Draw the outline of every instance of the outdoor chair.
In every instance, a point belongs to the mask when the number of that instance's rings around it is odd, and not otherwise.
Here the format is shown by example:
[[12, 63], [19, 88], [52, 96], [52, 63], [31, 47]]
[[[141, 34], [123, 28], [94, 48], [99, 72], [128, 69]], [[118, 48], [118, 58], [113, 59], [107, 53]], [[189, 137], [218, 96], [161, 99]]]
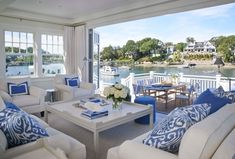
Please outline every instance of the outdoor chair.
[[194, 89], [194, 85], [190, 85], [189, 88], [186, 88], [186, 86], [179, 91], [176, 91], [175, 94], [175, 107], [176, 105], [177, 100], [180, 100], [180, 104], [182, 104], [182, 101], [186, 101], [189, 106], [192, 102]]

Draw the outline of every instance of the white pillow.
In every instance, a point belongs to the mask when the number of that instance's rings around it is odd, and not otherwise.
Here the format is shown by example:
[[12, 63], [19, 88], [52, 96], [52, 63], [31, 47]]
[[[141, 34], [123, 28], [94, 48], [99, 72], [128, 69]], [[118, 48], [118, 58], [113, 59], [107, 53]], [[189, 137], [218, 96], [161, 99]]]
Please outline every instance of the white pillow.
[[[8, 145], [7, 145], [7, 140], [5, 134], [1, 131], [1, 129], [0, 129], [0, 154], [6, 151], [5, 150], [6, 150]], [[0, 155], [1, 156], [1, 155]]]

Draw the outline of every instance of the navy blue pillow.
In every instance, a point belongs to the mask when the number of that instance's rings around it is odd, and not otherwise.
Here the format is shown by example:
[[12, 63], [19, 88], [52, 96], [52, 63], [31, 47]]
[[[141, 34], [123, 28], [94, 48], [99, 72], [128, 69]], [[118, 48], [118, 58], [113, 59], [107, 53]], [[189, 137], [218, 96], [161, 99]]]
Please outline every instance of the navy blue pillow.
[[194, 104], [200, 104], [207, 103], [211, 105], [210, 115], [211, 114], [215, 112], [221, 108], [225, 105], [231, 102], [230, 101], [230, 100], [224, 97], [222, 98], [215, 95], [208, 89], [207, 90], [200, 94], [200, 96], [195, 100]]
[[8, 91], [9, 95], [13, 96], [16, 95], [28, 95], [29, 93], [28, 82], [24, 82], [19, 84], [11, 83], [7, 83], [8, 87]]
[[20, 111], [22, 110], [14, 104], [6, 101], [4, 101], [6, 108], [9, 108], [14, 109]]
[[80, 82], [78, 77], [73, 77], [75, 78], [65, 78], [65, 84], [72, 87], [80, 87]]
[[39, 122], [31, 117], [26, 113], [22, 111], [20, 111], [13, 109], [7, 108], [0, 111], [0, 128], [5, 135], [8, 143], [8, 148], [14, 147], [20, 145], [35, 141], [39, 138], [48, 136], [47, 132], [46, 131], [39, 123]]

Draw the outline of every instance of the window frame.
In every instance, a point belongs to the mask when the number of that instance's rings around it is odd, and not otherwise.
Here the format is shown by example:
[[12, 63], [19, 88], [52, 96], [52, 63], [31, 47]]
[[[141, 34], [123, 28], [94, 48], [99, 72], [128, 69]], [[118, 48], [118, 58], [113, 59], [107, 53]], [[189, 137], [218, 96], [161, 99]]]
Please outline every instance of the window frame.
[[[10, 75], [8, 76], [6, 70], [5, 72], [5, 76], [7, 77], [14, 77], [31, 76], [35, 76], [36, 74], [36, 59], [35, 61], [36, 56], [35, 39], [35, 33], [32, 31], [19, 30], [13, 29], [3, 29], [3, 50], [5, 56], [4, 60], [6, 61], [7, 57], [8, 56], [24, 56], [22, 57], [32, 56], [33, 61], [33, 74], [18, 75]], [[18, 53], [14, 53], [14, 43], [18, 43], [19, 45], [19, 51]], [[6, 38], [5, 32], [11, 32], [11, 41], [7, 41]], [[18, 42], [14, 42], [14, 37], [13, 33], [18, 33], [19, 35], [19, 40]], [[21, 42], [21, 33], [26, 33], [26, 42]], [[11, 43], [11, 52], [6, 52], [6, 43]], [[25, 44], [26, 46], [26, 52], [24, 53], [21, 52], [21, 44]], [[33, 50], [31, 54], [30, 52], [29, 54], [27, 46], [30, 44], [31, 44]], [[28, 43], [28, 34], [32, 34], [32, 43]], [[6, 62], [5, 63], [5, 67], [7, 67], [7, 62]]]
[[[12, 78], [18, 77], [29, 76], [35, 78], [48, 77], [52, 77], [56, 75], [57, 74], [46, 74], [46, 75], [42, 73], [42, 65], [43, 59], [42, 59], [44, 55], [42, 53], [41, 42], [41, 38], [43, 34], [57, 36], [59, 37], [60, 36], [62, 37], [62, 41], [63, 51], [61, 54], [54, 54], [56, 56], [60, 55], [63, 56], [64, 73], [66, 73], [65, 64], [65, 59], [64, 50], [65, 46], [64, 35], [63, 30], [53, 29], [48, 29], [50, 30], [41, 29], [37, 30], [30, 28], [26, 27], [14, 28], [16, 27], [7, 26], [9, 27], [4, 27], [1, 29], [2, 41], [2, 50], [4, 69], [2, 69], [3, 76], [8, 78], [10, 77], [14, 77]], [[6, 43], [5, 35], [5, 31], [13, 32], [17, 32], [22, 33], [20, 32], [27, 33], [31, 33], [33, 36], [33, 53], [25, 53], [21, 53], [19, 50], [19, 53], [13, 53], [13, 49], [11, 53], [7, 53], [5, 50], [5, 41]], [[6, 61], [7, 55], [18, 55], [29, 56], [33, 56], [33, 74], [23, 75], [16, 75], [8, 76], [6, 71], [5, 68], [7, 64]], [[48, 55], [52, 55], [53, 54], [48, 54]], [[13, 48], [13, 44], [11, 47]], [[13, 38], [12, 41], [13, 43]]]
[[[64, 74], [66, 74], [65, 63], [64, 45], [64, 35], [62, 34], [50, 32], [46, 32], [45, 34], [45, 32], [40, 34], [40, 46], [41, 62], [41, 75], [47, 77], [55, 76], [58, 73], [54, 74], [44, 74], [43, 71], [43, 56], [62, 56], [63, 60], [64, 72], [65, 70]], [[43, 54], [43, 49], [42, 49], [43, 47], [41, 46], [46, 45], [46, 48], [48, 48], [48, 45], [50, 45], [52, 46], [52, 52], [53, 53]], [[59, 52], [59, 46], [62, 46], [62, 50], [64, 50], [60, 53], [56, 53], [53, 51], [53, 46], [56, 45], [58, 46], [57, 51]], [[57, 41], [58, 43], [56, 44], [53, 43], [53, 37], [55, 36], [57, 37]], [[42, 37], [43, 35], [46, 36], [46, 43], [42, 43], [42, 39], [43, 39]], [[51, 36], [52, 38], [52, 42], [49, 44], [48, 43], [48, 36]], [[62, 38], [62, 44], [59, 43], [59, 39], [61, 36]], [[48, 49], [46, 49], [47, 52]]]

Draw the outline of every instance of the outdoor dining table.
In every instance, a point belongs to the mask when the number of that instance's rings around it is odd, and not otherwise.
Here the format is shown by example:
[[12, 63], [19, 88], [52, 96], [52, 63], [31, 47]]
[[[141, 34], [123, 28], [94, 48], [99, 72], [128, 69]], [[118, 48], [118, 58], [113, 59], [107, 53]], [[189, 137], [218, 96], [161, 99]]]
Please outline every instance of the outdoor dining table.
[[[165, 100], [165, 107], [167, 110], [169, 99], [169, 95], [171, 94], [175, 94], [176, 92], [177, 91], [182, 90], [186, 87], [185, 86], [184, 84], [175, 85], [167, 84], [154, 84], [146, 86], [145, 87], [145, 92], [147, 92], [149, 96], [154, 90], [155, 94], [154, 92], [156, 98], [160, 98]], [[162, 94], [160, 93], [163, 92]]]

